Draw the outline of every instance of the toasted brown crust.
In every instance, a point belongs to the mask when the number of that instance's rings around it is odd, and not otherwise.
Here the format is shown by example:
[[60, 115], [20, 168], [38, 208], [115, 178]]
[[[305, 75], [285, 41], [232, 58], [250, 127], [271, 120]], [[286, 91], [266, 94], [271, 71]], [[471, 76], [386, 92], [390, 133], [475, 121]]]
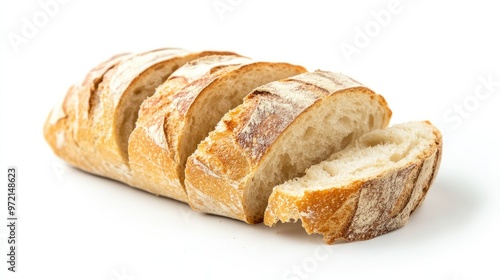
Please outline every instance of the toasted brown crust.
[[213, 132], [202, 142], [198, 146], [197, 150], [188, 160], [185, 171], [186, 175], [185, 183], [190, 205], [195, 210], [229, 217], [251, 223], [259, 223], [263, 217], [250, 215], [244, 198], [256, 172], [265, 160], [266, 155], [270, 153], [278, 139], [283, 136], [304, 113], [320, 105], [325, 98], [333, 98], [341, 94], [366, 94], [372, 96], [385, 111], [384, 126], [388, 124], [391, 113], [384, 99], [359, 83], [343, 75], [320, 71], [316, 71], [265, 85], [256, 89], [246, 97], [243, 104], [226, 114]]
[[[292, 221], [298, 217], [302, 221], [302, 225], [308, 234], [318, 233], [323, 235], [326, 242], [330, 244], [337, 240], [345, 240], [350, 241], [370, 239], [401, 227], [408, 222], [410, 214], [420, 205], [437, 173], [440, 165], [442, 145], [442, 139], [439, 131], [434, 128], [435, 141], [417, 160], [395, 170], [381, 174], [365, 181], [357, 181], [346, 187], [322, 190], [306, 191], [303, 196], [293, 195], [276, 190], [270, 197], [268, 209], [266, 213], [264, 223], [270, 227], [279, 221], [286, 222]], [[291, 214], [289, 209], [296, 209]]]

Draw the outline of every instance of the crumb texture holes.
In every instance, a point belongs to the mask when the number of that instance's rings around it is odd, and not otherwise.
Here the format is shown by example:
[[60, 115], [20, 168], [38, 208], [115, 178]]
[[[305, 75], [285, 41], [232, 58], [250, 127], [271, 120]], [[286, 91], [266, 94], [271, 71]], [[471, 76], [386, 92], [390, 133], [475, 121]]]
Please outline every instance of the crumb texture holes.
[[341, 149], [343, 149], [352, 142], [354, 136], [354, 132], [352, 132], [350, 133], [342, 139], [341, 144]]
[[375, 115], [371, 114], [369, 116], [369, 127], [373, 129], [375, 124], [374, 116]]
[[369, 147], [374, 147], [378, 145], [383, 145], [388, 144], [388, 139], [387, 139], [381, 135], [377, 134], [374, 134], [364, 138], [363, 141], [364, 146]]

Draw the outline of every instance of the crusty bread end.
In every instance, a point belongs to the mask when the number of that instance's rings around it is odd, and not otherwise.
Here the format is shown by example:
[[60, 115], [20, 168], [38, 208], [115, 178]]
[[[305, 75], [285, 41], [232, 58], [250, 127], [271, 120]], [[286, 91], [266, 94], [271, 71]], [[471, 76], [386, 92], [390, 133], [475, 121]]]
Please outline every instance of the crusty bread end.
[[438, 129], [428, 121], [400, 124], [386, 129], [376, 130], [365, 134], [345, 149], [332, 155], [329, 159], [309, 168], [305, 176], [288, 181], [274, 188], [265, 213], [265, 224], [271, 226], [279, 222], [295, 222], [301, 219], [302, 225], [309, 234], [316, 233], [322, 234], [326, 243], [332, 243], [336, 240], [342, 239], [350, 241], [369, 239], [401, 227], [407, 223], [410, 215], [422, 202], [438, 171], [442, 152], [442, 138]]

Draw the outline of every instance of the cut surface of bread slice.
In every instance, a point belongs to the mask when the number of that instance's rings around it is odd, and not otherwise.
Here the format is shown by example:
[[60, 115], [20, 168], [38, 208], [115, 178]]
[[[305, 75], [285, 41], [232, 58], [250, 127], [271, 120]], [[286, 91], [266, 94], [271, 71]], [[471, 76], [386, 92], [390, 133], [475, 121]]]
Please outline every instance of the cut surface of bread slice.
[[352, 141], [370, 130], [387, 127], [392, 113], [383, 98], [354, 80], [344, 75], [325, 71], [317, 71], [310, 73], [305, 73], [258, 87], [247, 96], [242, 104], [225, 115], [208, 137], [199, 144], [197, 150], [187, 160], [185, 184], [190, 205], [193, 209], [208, 213], [225, 216], [251, 223], [257, 223], [262, 221], [269, 196], [274, 186], [292, 178], [302, 175], [306, 168], [328, 158], [333, 153], [342, 149]]
[[195, 149], [197, 145], [214, 127], [225, 113], [242, 102], [244, 96], [256, 87], [269, 82], [296, 75], [306, 70], [302, 67], [285, 63], [257, 62], [247, 58], [236, 56], [225, 56], [215, 55], [194, 60], [180, 68], [163, 84], [157, 90], [153, 96], [144, 102], [141, 108], [137, 126], [130, 138], [129, 145], [130, 165], [133, 171], [135, 182], [139, 187], [160, 195], [169, 197], [186, 202], [187, 198], [184, 186], [184, 169], [187, 158]]
[[329, 159], [309, 168], [303, 177], [290, 180], [274, 188], [265, 213], [265, 224], [271, 226], [279, 222], [295, 222], [301, 219], [302, 225], [309, 234], [316, 233], [322, 234], [326, 243], [332, 243], [336, 240], [342, 239], [350, 241], [369, 239], [401, 227], [407, 223], [410, 215], [422, 202], [438, 171], [440, 165], [442, 140], [440, 132], [429, 122], [409, 122], [384, 129], [368, 132], [340, 152], [333, 154]]

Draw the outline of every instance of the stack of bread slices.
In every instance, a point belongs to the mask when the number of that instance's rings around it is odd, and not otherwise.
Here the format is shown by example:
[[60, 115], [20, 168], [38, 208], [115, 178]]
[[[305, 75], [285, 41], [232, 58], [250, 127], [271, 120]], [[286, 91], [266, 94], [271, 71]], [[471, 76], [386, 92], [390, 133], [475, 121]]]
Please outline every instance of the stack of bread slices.
[[301, 222], [307, 233], [321, 233], [328, 244], [338, 240], [366, 240], [400, 227], [407, 222], [411, 213], [421, 204], [439, 168], [442, 140], [440, 132], [428, 121], [409, 122], [388, 127], [392, 113], [383, 97], [353, 79], [342, 74], [318, 70], [310, 73], [303, 67], [287, 63], [256, 61], [231, 52], [210, 51], [198, 52], [167, 48], [140, 53], [129, 53], [117, 55], [93, 68], [83, 80], [70, 88], [63, 101], [51, 111], [45, 123], [44, 135], [56, 155], [79, 169], [116, 180], [140, 189], [187, 203], [195, 210], [236, 219], [252, 224], [262, 222], [271, 227], [278, 222]]

